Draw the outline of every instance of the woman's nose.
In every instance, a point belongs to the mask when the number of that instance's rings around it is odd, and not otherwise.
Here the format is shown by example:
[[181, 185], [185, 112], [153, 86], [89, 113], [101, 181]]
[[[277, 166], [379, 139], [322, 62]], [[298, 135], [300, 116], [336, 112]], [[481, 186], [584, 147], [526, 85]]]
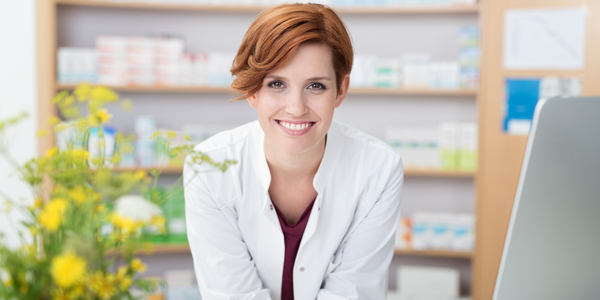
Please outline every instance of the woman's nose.
[[307, 113], [308, 112], [308, 108], [306, 104], [306, 100], [300, 91], [299, 93], [294, 93], [290, 94], [287, 98], [285, 112], [295, 117], [299, 117]]

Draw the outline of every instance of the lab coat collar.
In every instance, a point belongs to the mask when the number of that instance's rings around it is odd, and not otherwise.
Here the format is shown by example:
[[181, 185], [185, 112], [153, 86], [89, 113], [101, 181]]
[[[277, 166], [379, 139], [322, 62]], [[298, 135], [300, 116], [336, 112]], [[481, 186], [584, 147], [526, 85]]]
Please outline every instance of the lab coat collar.
[[[336, 163], [343, 145], [342, 135], [339, 123], [333, 120], [327, 133], [326, 138], [326, 144], [325, 151], [317, 172], [313, 181], [313, 185], [318, 194], [322, 195], [327, 180]], [[271, 180], [270, 171], [266, 159], [264, 148], [264, 144], [265, 134], [257, 121], [256, 121], [251, 140], [253, 153], [252, 157], [256, 165], [257, 174], [265, 196], [261, 211], [268, 209], [271, 204], [269, 199], [268, 192]], [[321, 208], [322, 197], [318, 196], [316, 202], [318, 208]]]

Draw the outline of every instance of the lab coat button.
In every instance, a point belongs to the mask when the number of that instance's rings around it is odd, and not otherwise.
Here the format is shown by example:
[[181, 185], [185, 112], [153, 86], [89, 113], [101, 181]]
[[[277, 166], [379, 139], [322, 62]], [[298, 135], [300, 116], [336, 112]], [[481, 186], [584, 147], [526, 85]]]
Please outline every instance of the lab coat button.
[[300, 272], [304, 272], [304, 268], [302, 267], [298, 270], [300, 270]]
[[271, 203], [270, 208], [272, 211], [273, 209], [273, 205]]

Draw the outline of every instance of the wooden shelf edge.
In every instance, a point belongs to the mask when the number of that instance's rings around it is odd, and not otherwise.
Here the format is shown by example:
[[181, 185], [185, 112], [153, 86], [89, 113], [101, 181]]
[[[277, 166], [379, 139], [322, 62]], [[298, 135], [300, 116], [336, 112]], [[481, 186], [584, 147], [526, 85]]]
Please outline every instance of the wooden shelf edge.
[[[446, 177], [469, 178], [473, 178], [476, 176], [476, 172], [454, 171], [433, 170], [423, 169], [405, 169], [404, 172], [405, 175], [411, 177]], [[181, 174], [183, 171], [183, 167], [166, 167], [162, 169], [161, 174]], [[118, 172], [125, 171], [130, 171], [143, 170], [149, 172], [154, 168], [134, 167], [130, 168], [114, 168], [113, 170]]]
[[404, 170], [405, 176], [418, 177], [446, 177], [469, 178], [476, 178], [476, 171], [451, 171], [432, 169], [418, 169], [408, 168]]
[[[404, 95], [409, 96], [476, 96], [478, 91], [474, 89], [459, 89], [455, 90], [433, 89], [404, 89], [382, 88], [349, 88], [348, 95], [379, 95], [400, 96]], [[106, 86], [109, 88], [119, 92], [157, 92], [180, 93], [226, 93], [234, 95], [235, 91], [229, 87], [207, 86], [121, 86]], [[77, 85], [56, 84], [56, 90], [73, 90]]]
[[423, 250], [401, 249], [395, 249], [394, 252], [395, 255], [416, 256], [438, 257], [453, 258], [459, 258], [470, 259], [474, 256], [472, 252], [461, 251], [445, 250]]
[[[461, 258], [468, 259], [472, 258], [473, 254], [472, 252], [461, 251], [445, 250], [423, 250], [401, 249], [394, 249], [394, 255], [417, 256], [437, 257], [448, 258]], [[167, 254], [186, 253], [190, 253], [190, 246], [187, 244], [156, 244], [153, 251], [149, 252], [143, 251], [139, 253], [143, 254]]]
[[[162, 10], [189, 11], [212, 11], [237, 12], [258, 13], [270, 7], [267, 6], [220, 5], [179, 4], [157, 3], [131, 2], [99, 1], [101, 0], [55, 0], [55, 4], [62, 5], [118, 8], [135, 9]], [[479, 4], [472, 4], [474, 5], [424, 6], [332, 6], [339, 14], [436, 14], [473, 13], [477, 13], [481, 10]]]
[[[119, 167], [111, 169], [116, 172], [122, 172], [133, 171], [142, 170], [148, 172], [150, 172], [155, 167], [134, 167], [120, 168]], [[165, 167], [161, 169], [161, 174], [179, 174], [183, 173], [183, 167]], [[157, 167], [155, 168], [160, 169], [161, 168]]]

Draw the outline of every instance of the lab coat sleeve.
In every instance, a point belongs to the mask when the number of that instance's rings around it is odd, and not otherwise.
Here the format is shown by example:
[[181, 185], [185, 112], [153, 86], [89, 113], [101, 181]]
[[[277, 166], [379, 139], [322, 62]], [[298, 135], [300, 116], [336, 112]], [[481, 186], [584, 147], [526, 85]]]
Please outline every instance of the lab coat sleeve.
[[270, 290], [264, 288], [237, 224], [237, 215], [233, 207], [223, 204], [219, 205], [207, 186], [205, 176], [218, 175], [213, 172], [196, 174], [195, 167], [187, 164], [184, 168], [184, 186], [186, 221], [188, 238], [193, 258], [194, 267], [202, 298], [206, 300], [271, 300]]
[[400, 216], [400, 198], [403, 182], [403, 169], [400, 157], [396, 155], [391, 172], [384, 189], [370, 210], [359, 224], [342, 243], [341, 254], [336, 254], [330, 267], [334, 270], [324, 278], [324, 283], [317, 296], [317, 300], [368, 299], [387, 299], [387, 280], [389, 266], [394, 252], [395, 234]]

